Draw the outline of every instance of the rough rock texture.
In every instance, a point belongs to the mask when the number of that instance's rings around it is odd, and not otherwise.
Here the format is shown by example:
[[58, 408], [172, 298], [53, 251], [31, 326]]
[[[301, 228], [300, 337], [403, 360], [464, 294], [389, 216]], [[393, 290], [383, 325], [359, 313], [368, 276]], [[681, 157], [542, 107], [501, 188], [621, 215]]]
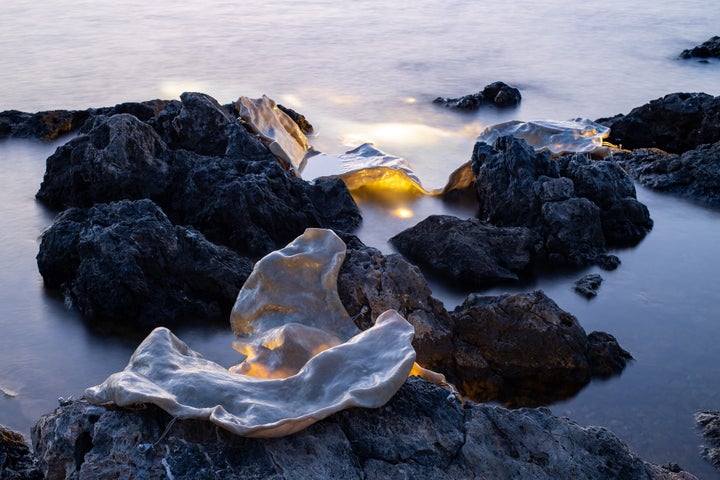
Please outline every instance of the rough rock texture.
[[278, 108], [285, 113], [297, 124], [300, 129], [304, 134], [308, 134], [312, 133], [314, 129], [312, 125], [306, 118], [305, 116], [301, 114], [290, 108], [284, 106], [280, 104], [276, 104]]
[[634, 187], [631, 180], [614, 161], [593, 161], [582, 155], [565, 156], [553, 161], [548, 151], [538, 153], [523, 140], [512, 137], [500, 137], [493, 146], [480, 142], [476, 143], [472, 157], [472, 168], [477, 176], [475, 186], [480, 207], [479, 218], [497, 226], [521, 226], [533, 229], [543, 241], [542, 256], [554, 263], [563, 263], [575, 266], [597, 264], [611, 269], [620, 262], [605, 253], [605, 247], [637, 244], [651, 228], [652, 224], [647, 208], [636, 200]]
[[608, 245], [619, 246], [634, 245], [644, 238], [653, 225], [647, 207], [636, 200], [636, 192], [633, 182], [627, 174], [616, 162], [611, 160], [603, 161], [591, 160], [583, 155], [573, 155], [559, 158], [560, 174], [564, 177], [572, 180], [576, 196], [587, 199], [599, 207], [603, 234]]
[[46, 479], [136, 478], [212, 479], [229, 478], [265, 479], [370, 478], [423, 478], [434, 479], [473, 478], [688, 479], [696, 478], [685, 472], [675, 473], [642, 460], [611, 432], [600, 427], [582, 427], [567, 419], [553, 416], [547, 409], [512, 410], [467, 402], [464, 406], [449, 398], [446, 391], [416, 378], [410, 378], [387, 405], [378, 409], [352, 409], [341, 412], [291, 436], [273, 440], [250, 439], [231, 435], [206, 422], [188, 420], [174, 422], [165, 437], [159, 439], [171, 418], [155, 407], [124, 410], [74, 403], [42, 417], [32, 431], [33, 446]]
[[502, 82], [498, 81], [488, 85], [480, 92], [457, 98], [451, 98], [437, 97], [432, 103], [441, 104], [452, 109], [465, 110], [469, 111], [478, 109], [484, 105], [493, 105], [497, 107], [508, 107], [517, 106], [521, 100], [521, 95], [519, 90]]
[[[574, 316], [560, 308], [541, 291], [513, 295], [487, 296], [471, 295], [451, 313], [455, 332], [456, 360], [463, 377], [456, 380], [460, 390], [473, 398], [499, 398], [513, 405], [540, 404], [572, 395], [590, 380], [595, 371], [606, 373], [610, 365], [614, 366], [613, 373], [621, 372], [631, 355], [618, 346], [613, 336], [605, 334], [596, 341], [591, 341]], [[602, 346], [592, 346], [601, 342]]]
[[38, 462], [31, 452], [29, 446], [25, 443], [25, 439], [22, 434], [6, 428], [0, 424], [0, 478], [4, 480], [39, 480], [43, 479], [43, 475], [38, 466]]
[[127, 102], [110, 107], [82, 110], [57, 110], [29, 113], [12, 110], [0, 112], [0, 138], [11, 137], [28, 137], [37, 138], [47, 141], [55, 139], [64, 134], [76, 131], [85, 124], [87, 120], [97, 115], [104, 115], [108, 116], [123, 113], [129, 113], [144, 121], [148, 120], [153, 117], [167, 105], [170, 101], [156, 100], [141, 102]]
[[687, 49], [681, 52], [680, 57], [685, 59], [696, 58], [706, 59], [711, 57], [720, 58], [720, 36], [714, 36], [700, 45], [696, 46], [691, 49]]
[[309, 227], [323, 227], [350, 231], [362, 220], [358, 208], [341, 180], [325, 180], [312, 185], [284, 170], [265, 146], [245, 129], [227, 107], [222, 107], [208, 95], [188, 93], [181, 96], [182, 102], [171, 102], [147, 123], [130, 114], [98, 115], [86, 124], [81, 135], [59, 148], [47, 161], [47, 170], [36, 198], [58, 210], [70, 206], [89, 207], [96, 203], [130, 199], [150, 198], [160, 205], [174, 223], [193, 226], [204, 233], [210, 240], [237, 250], [242, 254], [257, 258], [285, 245]]
[[578, 279], [574, 284], [574, 290], [587, 298], [591, 298], [597, 296], [597, 292], [603, 280], [600, 274], [588, 274]]
[[126, 331], [134, 326], [152, 327], [162, 325], [168, 326], [209, 321], [226, 322], [238, 292], [252, 269], [252, 262], [230, 250], [210, 243], [201, 233], [191, 228], [173, 226], [159, 207], [149, 200], [126, 201], [96, 205], [88, 209], [71, 208], [60, 214], [51, 227], [42, 234], [37, 262], [46, 286], [60, 289], [94, 327], [104, 330]]
[[704, 457], [720, 471], [720, 411], [711, 411], [698, 412], [695, 416], [696, 423], [701, 429], [701, 433], [707, 444], [703, 446], [701, 450]]
[[417, 262], [428, 271], [451, 279], [461, 284], [480, 287], [501, 282], [518, 280], [518, 274], [527, 269], [536, 250], [539, 239], [533, 231], [524, 227], [498, 227], [474, 219], [462, 220], [455, 217], [443, 215], [431, 215], [416, 225], [401, 232], [389, 240], [404, 256]]
[[417, 354], [417, 362], [426, 368], [435, 369], [441, 372], [451, 371], [454, 367], [452, 360], [452, 330], [450, 318], [442, 303], [433, 297], [424, 277], [417, 268], [396, 254], [384, 255], [378, 250], [364, 245], [355, 237], [346, 235], [344, 239], [348, 247], [345, 259], [338, 276], [338, 292], [343, 305], [358, 327], [364, 330], [373, 325], [378, 315], [389, 309], [397, 310], [416, 329], [413, 344]]
[[45, 175], [37, 195], [37, 199], [57, 210], [71, 206], [88, 207], [94, 204], [123, 199], [157, 198], [165, 191], [171, 178], [169, 162], [162, 156], [168, 147], [150, 126], [129, 114], [121, 114], [110, 117], [100, 116], [94, 118], [88, 134], [77, 137], [57, 149], [55, 153], [47, 159]]
[[681, 153], [699, 146], [720, 141], [720, 96], [716, 97], [703, 93], [672, 93], [636, 108], [626, 115], [620, 114], [610, 118], [597, 119], [597, 122], [610, 127], [611, 131], [607, 140], [626, 149], [647, 148], [658, 148], [670, 153]]
[[712, 144], [704, 145], [681, 154], [669, 154], [657, 149], [637, 149], [630, 152], [622, 152], [615, 154], [615, 158], [622, 167], [638, 182], [650, 188], [675, 194], [709, 206], [720, 207], [720, 141]]

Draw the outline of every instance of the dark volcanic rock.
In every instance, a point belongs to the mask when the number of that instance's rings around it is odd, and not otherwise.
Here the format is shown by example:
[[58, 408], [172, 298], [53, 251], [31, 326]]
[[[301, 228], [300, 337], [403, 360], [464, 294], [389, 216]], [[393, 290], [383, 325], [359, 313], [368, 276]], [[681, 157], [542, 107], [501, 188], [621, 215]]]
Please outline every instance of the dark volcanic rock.
[[71, 206], [88, 207], [94, 204], [129, 199], [149, 198], [161, 206], [174, 223], [193, 226], [203, 232], [211, 241], [234, 248], [242, 254], [257, 258], [285, 245], [309, 227], [319, 227], [350, 231], [361, 222], [360, 212], [343, 182], [338, 179], [320, 181], [313, 185], [284, 170], [267, 148], [244, 128], [228, 109], [204, 94], [182, 94], [182, 102], [170, 102], [146, 124], [131, 114], [119, 114], [109, 117], [98, 115], [82, 129], [84, 133], [61, 147], [48, 159], [46, 174], [36, 198], [58, 210]]
[[472, 169], [476, 176], [475, 188], [480, 206], [479, 211], [479, 218], [499, 226], [517, 226], [536, 227], [541, 224], [541, 193], [544, 183], [560, 176], [558, 165], [552, 158], [548, 151], [538, 153], [523, 140], [512, 137], [500, 137], [493, 147], [481, 141], [476, 143], [471, 157]]
[[485, 105], [493, 105], [497, 107], [508, 107], [517, 106], [521, 100], [521, 95], [519, 90], [499, 81], [488, 85], [480, 92], [457, 98], [451, 98], [437, 97], [432, 103], [441, 104], [449, 108], [463, 110], [476, 110]]
[[600, 209], [592, 202], [584, 198], [572, 198], [563, 201], [555, 202], [547, 202], [542, 205], [541, 214], [545, 239], [545, 244], [550, 262], [579, 266], [596, 263], [596, 259], [604, 253], [605, 240], [601, 224]]
[[97, 116], [86, 134], [75, 138], [57, 149], [55, 153], [46, 160], [46, 172], [36, 198], [55, 209], [63, 209], [69, 206], [88, 207], [94, 204], [124, 199], [156, 198], [164, 192], [170, 180], [170, 167], [163, 154], [168, 147], [150, 126], [129, 114], [119, 114], [111, 117]]
[[669, 154], [657, 149], [637, 149], [630, 152], [622, 152], [615, 154], [615, 158], [626, 171], [641, 184], [653, 189], [675, 194], [692, 200], [696, 202], [720, 208], [720, 142], [704, 145], [681, 154]]
[[703, 437], [708, 444], [702, 448], [702, 453], [704, 457], [718, 469], [720, 470], [720, 411], [704, 411], [696, 414], [695, 418], [697, 425], [701, 428]]
[[[202, 93], [186, 92], [181, 95], [182, 107], [173, 118], [167, 132], [167, 142], [173, 149], [182, 148], [202, 155], [215, 156], [224, 156], [228, 147], [228, 141], [230, 130], [239, 127], [236, 116], [222, 106], [213, 98]], [[175, 104], [171, 110], [175, 112]]]
[[574, 287], [575, 291], [588, 298], [591, 298], [597, 296], [597, 291], [601, 284], [603, 279], [599, 274], [589, 274], [584, 276], [575, 282]]
[[37, 138], [47, 141], [55, 139], [62, 135], [75, 131], [84, 126], [87, 121], [99, 115], [109, 116], [122, 113], [129, 113], [144, 121], [148, 121], [164, 108], [170, 101], [156, 100], [141, 102], [127, 102], [110, 107], [82, 110], [57, 110], [29, 113], [12, 110], [0, 112], [0, 138], [8, 137]]
[[548, 152], [538, 153], [523, 140], [510, 137], [500, 137], [492, 147], [482, 142], [476, 143], [472, 157], [472, 168], [476, 175], [475, 187], [480, 207], [479, 218], [500, 226], [522, 226], [534, 229], [543, 240], [543, 256], [551, 262], [575, 265], [597, 264], [610, 267], [619, 264], [604, 253], [606, 246], [634, 245], [642, 239], [652, 226], [647, 208], [636, 200], [634, 187], [629, 177], [614, 161], [593, 161], [581, 155], [568, 156], [553, 160]]
[[576, 196], [586, 198], [599, 207], [603, 233], [607, 244], [619, 246], [637, 244], [651, 229], [653, 224], [646, 206], [636, 200], [636, 189], [631, 179], [615, 160], [591, 160], [583, 155], [572, 155], [559, 159], [561, 175], [572, 180]]
[[693, 48], [684, 50], [680, 55], [680, 57], [685, 59], [694, 58], [700, 58], [704, 59], [712, 57], [720, 58], [720, 36], [713, 36], [708, 40]]
[[19, 433], [6, 428], [0, 424], [0, 478], [4, 480], [41, 480], [44, 478], [37, 461], [30, 450], [29, 446], [25, 442], [25, 438]]
[[456, 217], [441, 215], [432, 215], [414, 226], [399, 233], [390, 240], [393, 245], [408, 258], [419, 263], [422, 267], [433, 273], [447, 277], [464, 285], [483, 286], [500, 282], [518, 280], [518, 274], [527, 269], [536, 250], [539, 239], [532, 230], [522, 227], [498, 227], [474, 219], [462, 220]]
[[611, 376], [620, 373], [626, 366], [628, 361], [632, 359], [631, 354], [620, 347], [615, 337], [607, 333], [595, 331], [588, 334], [588, 340], [587, 355], [590, 363], [592, 376], [602, 378]]
[[167, 202], [162, 205], [174, 223], [192, 225], [206, 235], [209, 240], [232, 248], [244, 255], [257, 259], [272, 251], [283, 247], [310, 227], [330, 228], [341, 231], [351, 231], [360, 223], [361, 217], [358, 208], [341, 179], [332, 179], [312, 185], [292, 175], [281, 167], [278, 161], [236, 161], [214, 157], [202, 157], [178, 151], [175, 155], [176, 169], [180, 171], [167, 194]]
[[165, 326], [212, 321], [226, 322], [238, 292], [252, 269], [252, 262], [227, 249], [210, 243], [196, 230], [172, 225], [161, 209], [149, 200], [126, 201], [109, 204], [98, 204], [89, 209], [72, 208], [60, 214], [51, 227], [42, 234], [38, 264], [46, 286], [60, 289], [94, 327], [102, 330], [127, 331], [138, 325], [145, 327]]
[[[457, 362], [465, 368], [457, 382], [459, 390], [474, 398], [492, 398], [496, 395], [512, 404], [541, 403], [560, 399], [575, 393], [590, 380], [595, 364], [598, 371], [606, 372], [605, 365], [615, 365], [614, 374], [624, 369], [626, 352], [620, 348], [611, 336], [603, 337], [605, 344], [604, 349], [594, 347], [575, 317], [560, 308], [541, 291], [514, 295], [486, 296], [471, 295], [451, 313], [454, 325], [456, 352], [468, 358], [459, 358]], [[472, 369], [467, 361], [476, 356], [482, 357], [478, 368]], [[614, 342], [617, 348], [613, 349], [609, 344]]]
[[626, 115], [621, 114], [610, 118], [597, 119], [597, 122], [610, 127], [611, 131], [607, 140], [626, 149], [649, 148], [658, 148], [671, 153], [682, 153], [702, 145], [720, 141], [720, 98], [703, 93], [672, 93], [636, 108]]
[[48, 141], [79, 128], [87, 119], [90, 114], [86, 111], [77, 111], [61, 110], [45, 111], [34, 113], [27, 113], [14, 110], [0, 112], [0, 138], [8, 137], [31, 138], [37, 138]]
[[279, 109], [288, 115], [298, 126], [303, 133], [307, 135], [313, 132], [313, 127], [303, 114], [301, 114], [290, 108], [284, 106], [280, 104], [277, 104], [278, 109]]
[[395, 309], [412, 324], [415, 330], [413, 345], [416, 351], [418, 363], [424, 367], [443, 372], [451, 371], [454, 367], [452, 351], [452, 328], [449, 315], [440, 301], [432, 297], [432, 293], [425, 279], [418, 269], [396, 254], [384, 255], [378, 250], [364, 245], [355, 237], [345, 235], [348, 248], [344, 262], [339, 273], [337, 285], [340, 298], [344, 306], [359, 328], [366, 329], [373, 325], [378, 315], [389, 309]]
[[[686, 472], [677, 473], [643, 461], [612, 433], [601, 427], [582, 427], [566, 418], [555, 417], [546, 409], [507, 410], [499, 407], [468, 402], [463, 406], [456, 401], [448, 401], [447, 391], [411, 377], [386, 406], [376, 409], [348, 409], [291, 436], [270, 440], [244, 438], [231, 435], [208, 422], [178, 420], [163, 439], [157, 441], [171, 417], [155, 407], [128, 410], [91, 406], [81, 402], [62, 407], [40, 419], [32, 431], [33, 446], [46, 479], [133, 478], [192, 480], [227, 478], [268, 479], [296, 478], [301, 479], [336, 478], [419, 478], [436, 479], [473, 478], [525, 478], [542, 479], [571, 478], [596, 479], [695, 479]], [[137, 446], [157, 442], [144, 453]]]

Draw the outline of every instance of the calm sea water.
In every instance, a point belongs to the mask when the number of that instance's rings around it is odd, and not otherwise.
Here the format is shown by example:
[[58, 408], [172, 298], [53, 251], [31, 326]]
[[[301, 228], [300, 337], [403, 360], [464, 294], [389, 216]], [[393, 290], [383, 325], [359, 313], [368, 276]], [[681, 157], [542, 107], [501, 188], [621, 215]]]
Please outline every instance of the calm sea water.
[[[650, 100], [675, 91], [701, 91], [720, 96], [720, 62], [678, 61], [677, 54], [719, 33], [720, 3], [715, 1], [495, 2], [478, 1], [410, 2], [287, 1], [117, 2], [8, 0], [2, 4], [0, 38], [0, 109], [38, 110], [112, 105], [124, 101], [176, 97], [183, 91], [203, 91], [226, 103], [239, 97], [267, 95], [306, 114], [317, 128], [312, 142], [319, 150], [336, 154], [369, 140], [385, 151], [408, 158], [427, 188], [441, 186], [454, 168], [469, 158], [475, 137], [484, 126], [508, 120], [596, 118], [625, 112]], [[581, 424], [608, 426], [644, 458], [659, 463], [676, 462], [704, 479], [718, 476], [698, 455], [699, 439], [691, 416], [697, 409], [720, 409], [720, 294], [718, 289], [720, 213], [639, 188], [638, 197], [649, 206], [656, 227], [637, 248], [617, 251], [624, 264], [615, 272], [604, 272], [599, 297], [588, 302], [571, 291], [572, 281], [593, 269], [541, 278], [514, 291], [542, 288], [563, 308], [576, 315], [587, 331], [598, 329], [612, 333], [636, 358], [620, 377], [591, 384], [572, 399], [550, 406], [556, 414], [569, 416]], [[58, 396], [77, 395], [124, 366], [135, 344], [90, 333], [74, 312], [44, 291], [35, 261], [39, 234], [55, 215], [33, 201], [44, 170], [44, 160], [59, 145], [12, 139], [0, 144], [0, 387], [11, 395], [0, 394], [0, 423], [27, 432], [39, 415], [55, 407]], [[364, 205], [365, 222], [359, 233], [363, 240], [388, 252], [387, 238], [432, 213], [472, 214], [428, 198], [410, 206], [413, 218], [397, 219], [378, 206]], [[454, 113], [430, 104], [433, 97], [470, 94], [499, 79], [522, 89], [522, 106], [508, 111], [486, 110], [470, 115]], [[228, 331], [184, 331], [179, 335], [204, 355], [228, 365], [235, 360]], [[451, 309], [467, 294], [434, 285], [435, 294]], [[305, 175], [327, 173], [323, 165], [311, 165]]]

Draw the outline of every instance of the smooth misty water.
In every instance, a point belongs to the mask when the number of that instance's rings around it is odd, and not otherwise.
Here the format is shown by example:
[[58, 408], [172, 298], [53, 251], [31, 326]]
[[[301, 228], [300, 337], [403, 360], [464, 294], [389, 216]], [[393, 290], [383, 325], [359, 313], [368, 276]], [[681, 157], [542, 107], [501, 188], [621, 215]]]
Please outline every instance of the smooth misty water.
[[[679, 61], [676, 54], [717, 34], [720, 3], [714, 1], [560, 2], [392, 2], [305, 1], [302, 5], [285, 0], [233, 2], [157, 2], [9, 1], [3, 2], [0, 39], [0, 108], [30, 111], [112, 105], [124, 101], [174, 97], [186, 90], [203, 91], [225, 103], [241, 96], [269, 96], [306, 114], [318, 132], [311, 142], [322, 151], [337, 154], [364, 141], [374, 141], [380, 149], [408, 158], [427, 187], [441, 186], [450, 172], [470, 156], [474, 137], [484, 126], [507, 120], [594, 118], [626, 112], [652, 99], [677, 91], [701, 91], [720, 96], [720, 62]], [[656, 227], [637, 248], [616, 251], [624, 263], [615, 272], [601, 272], [605, 280], [598, 298], [588, 301], [571, 291], [572, 282], [594, 268], [544, 277], [513, 291], [541, 288], [561, 306], [576, 315], [587, 331], [598, 329], [614, 334], [636, 359], [620, 377], [590, 384], [574, 398], [551, 406], [553, 411], [587, 425], [609, 426], [645, 459], [660, 463], [675, 461], [704, 479], [718, 476], [697, 454], [700, 443], [691, 414], [700, 409], [720, 409], [720, 294], [718, 290], [720, 213], [639, 188], [638, 197], [648, 205]], [[27, 432], [39, 415], [54, 408], [58, 396], [76, 395], [123, 367], [136, 344], [90, 333], [76, 314], [44, 291], [35, 261], [39, 234], [55, 215], [33, 201], [48, 157], [57, 145], [22, 140], [0, 141], [0, 387], [17, 395], [0, 395], [0, 423]], [[521, 107], [508, 111], [486, 110], [468, 116], [431, 105], [432, 97], [470, 94], [497, 79], [518, 86], [524, 95]], [[432, 213], [446, 212], [468, 217], [472, 212], [451, 209], [435, 199], [425, 199], [409, 207], [415, 216], [398, 220], [378, 206], [364, 205], [365, 222], [358, 235], [389, 253], [386, 238]], [[228, 331], [178, 331], [190, 345], [213, 359], [228, 364], [235, 360]], [[437, 295], [452, 309], [467, 293], [432, 285]], [[324, 165], [310, 165], [305, 176], [327, 173]]]

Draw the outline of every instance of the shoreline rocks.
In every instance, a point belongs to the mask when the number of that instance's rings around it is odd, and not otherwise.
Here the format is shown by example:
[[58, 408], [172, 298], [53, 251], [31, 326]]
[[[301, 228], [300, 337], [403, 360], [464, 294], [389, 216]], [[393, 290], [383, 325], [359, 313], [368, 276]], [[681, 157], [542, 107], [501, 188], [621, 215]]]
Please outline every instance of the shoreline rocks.
[[61, 213], [42, 235], [37, 262], [46, 287], [60, 289], [68, 302], [75, 306], [86, 321], [95, 329], [107, 332], [126, 332], [149, 327], [226, 322], [238, 292], [252, 270], [252, 261], [226, 248], [212, 244], [198, 230], [173, 225], [158, 206], [149, 200], [125, 200], [115, 203], [96, 205], [88, 209], [71, 208]]
[[708, 444], [702, 447], [701, 450], [702, 456], [720, 471], [720, 411], [707, 410], [709, 411], [698, 412], [695, 416], [696, 423], [701, 430], [701, 435]]
[[679, 154], [703, 144], [710, 144], [720, 141], [720, 96], [714, 97], [705, 93], [672, 93], [631, 110], [628, 114], [619, 114], [613, 117], [599, 119], [595, 121], [611, 128], [608, 141], [630, 150], [641, 148], [658, 148], [667, 152]]
[[411, 260], [416, 262], [429, 272], [443, 276], [459, 284], [481, 287], [499, 283], [517, 281], [522, 273], [527, 270], [533, 257], [539, 249], [539, 239], [531, 229], [524, 227], [499, 227], [474, 219], [463, 220], [447, 215], [431, 215], [416, 225], [401, 232], [390, 239], [390, 243]]
[[578, 279], [574, 284], [574, 290], [581, 295], [587, 298], [592, 298], [597, 296], [597, 292], [603, 280], [600, 274], [588, 274]]
[[701, 44], [690, 49], [683, 50], [680, 55], [680, 58], [686, 59], [695, 58], [705, 59], [714, 57], [715, 58], [720, 58], [720, 36], [714, 36]]
[[532, 292], [510, 295], [489, 296], [471, 295], [450, 313], [454, 329], [455, 358], [458, 368], [458, 376], [449, 378], [457, 383], [459, 390], [472, 398], [485, 401], [497, 399], [510, 406], [537, 406], [572, 396], [597, 375], [606, 376], [620, 373], [632, 356], [618, 345], [614, 337], [603, 332], [593, 332], [588, 336], [574, 316], [560, 308], [540, 290]]
[[712, 144], [703, 145], [680, 154], [667, 153], [657, 149], [638, 149], [628, 152], [623, 151], [615, 154], [614, 158], [633, 178], [641, 184], [654, 190], [671, 193], [690, 200], [716, 208], [720, 207], [720, 141]]
[[393, 237], [391, 241], [400, 252], [430, 271], [460, 283], [483, 286], [496, 282], [517, 280], [517, 275], [533, 263], [550, 263], [573, 266], [598, 265], [606, 269], [616, 268], [620, 262], [614, 255], [607, 254], [605, 248], [613, 246], [631, 246], [640, 242], [653, 226], [646, 206], [637, 201], [634, 184], [614, 160], [591, 160], [582, 155], [567, 155], [554, 160], [548, 151], [537, 152], [522, 139], [506, 136], [498, 138], [493, 146], [477, 141], [472, 156], [471, 165], [476, 177], [474, 187], [479, 204], [479, 221], [452, 219], [446, 216], [433, 216]]
[[500, 81], [485, 86], [483, 90], [477, 93], [457, 98], [436, 97], [432, 103], [443, 105], [448, 108], [455, 110], [474, 111], [485, 105], [491, 105], [500, 108], [504, 108], [517, 106], [521, 101], [521, 94], [518, 89]]
[[83, 401], [70, 404], [42, 417], [32, 431], [32, 441], [40, 467], [47, 479], [70, 478], [121, 478], [130, 474], [147, 478], [203, 479], [226, 478], [285, 478], [287, 472], [293, 472], [293, 478], [372, 478], [405, 477], [440, 479], [459, 478], [575, 478], [694, 479], [688, 472], [674, 472], [642, 460], [614, 435], [604, 428], [580, 426], [568, 419], [554, 416], [546, 408], [511, 410], [469, 401], [464, 405], [447, 399], [447, 391], [414, 377], [409, 379], [386, 405], [377, 409], [349, 409], [334, 415], [290, 436], [271, 440], [253, 439], [234, 436], [205, 421], [178, 420], [160, 437], [172, 418], [152, 405], [132, 410], [87, 405]]

